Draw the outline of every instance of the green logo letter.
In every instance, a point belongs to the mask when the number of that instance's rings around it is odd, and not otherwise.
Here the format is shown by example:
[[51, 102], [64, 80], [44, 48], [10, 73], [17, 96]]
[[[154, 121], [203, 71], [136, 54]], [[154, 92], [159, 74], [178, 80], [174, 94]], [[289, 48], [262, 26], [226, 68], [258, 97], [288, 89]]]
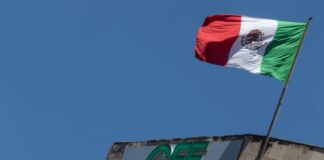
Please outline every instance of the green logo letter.
[[169, 160], [169, 159], [171, 155], [171, 148], [170, 146], [166, 144], [161, 144], [163, 145], [160, 145], [151, 152], [147, 159], [148, 160]]

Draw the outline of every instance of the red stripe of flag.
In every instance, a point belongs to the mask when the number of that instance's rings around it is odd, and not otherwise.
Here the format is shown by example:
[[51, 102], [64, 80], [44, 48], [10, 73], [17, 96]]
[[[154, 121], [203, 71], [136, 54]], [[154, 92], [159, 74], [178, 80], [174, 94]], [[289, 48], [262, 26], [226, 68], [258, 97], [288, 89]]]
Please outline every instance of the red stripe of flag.
[[234, 43], [238, 37], [240, 32], [241, 22], [241, 15], [215, 15], [206, 18], [204, 23], [199, 30], [197, 35], [195, 53], [196, 51], [196, 57], [201, 60], [214, 64], [221, 65], [226, 65], [227, 63], [231, 48]]

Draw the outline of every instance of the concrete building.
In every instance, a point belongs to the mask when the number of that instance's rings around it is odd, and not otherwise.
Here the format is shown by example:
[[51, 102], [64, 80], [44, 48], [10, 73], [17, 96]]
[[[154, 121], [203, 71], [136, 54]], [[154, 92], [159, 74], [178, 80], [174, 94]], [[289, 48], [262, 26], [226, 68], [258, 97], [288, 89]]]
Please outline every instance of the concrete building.
[[[264, 139], [264, 136], [252, 135], [232, 135], [234, 136], [211, 137], [203, 137], [179, 139], [168, 139], [156, 140], [141, 142], [117, 142], [112, 145], [107, 156], [107, 160], [255, 160], [261, 145]], [[324, 148], [285, 140], [272, 138], [264, 156], [262, 160], [324, 160]]]

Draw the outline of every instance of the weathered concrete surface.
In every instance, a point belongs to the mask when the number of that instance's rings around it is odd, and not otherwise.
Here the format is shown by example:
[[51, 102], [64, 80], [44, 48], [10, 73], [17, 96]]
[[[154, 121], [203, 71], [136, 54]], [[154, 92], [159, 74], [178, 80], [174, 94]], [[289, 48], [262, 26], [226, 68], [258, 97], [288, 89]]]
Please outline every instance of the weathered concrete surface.
[[[255, 160], [259, 151], [262, 141], [263, 143], [264, 136], [252, 135], [235, 135], [233, 136], [211, 137], [202, 137], [182, 139], [156, 140], [152, 141], [140, 142], [128, 142], [116, 143], [111, 147], [107, 157], [108, 160], [123, 160], [123, 156], [124, 152], [127, 147], [146, 146], [156, 146], [160, 144], [176, 144], [182, 142], [218, 142], [227, 141], [244, 140], [238, 157], [233, 159], [225, 159], [228, 160]], [[263, 160], [324, 160], [324, 148], [314, 146], [295, 142], [279, 139], [272, 138], [263, 158]], [[223, 159], [214, 159], [217, 160], [225, 160]]]
[[[324, 149], [319, 147], [312, 146], [299, 143], [292, 142], [280, 140], [278, 139], [273, 139], [270, 143], [270, 144], [263, 158], [263, 160], [324, 160]], [[262, 141], [258, 141], [256, 142], [248, 141], [246, 147], [242, 149], [242, 153], [239, 159], [240, 160], [255, 160], [256, 157], [259, 151], [260, 146]]]

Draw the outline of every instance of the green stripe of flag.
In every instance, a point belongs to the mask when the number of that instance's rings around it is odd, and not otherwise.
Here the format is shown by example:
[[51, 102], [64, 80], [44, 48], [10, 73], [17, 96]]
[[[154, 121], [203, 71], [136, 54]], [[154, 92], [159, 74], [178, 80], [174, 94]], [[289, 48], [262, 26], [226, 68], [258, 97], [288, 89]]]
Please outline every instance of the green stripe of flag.
[[278, 27], [273, 40], [267, 47], [262, 61], [261, 68], [261, 74], [271, 76], [283, 81], [286, 81], [294, 59], [296, 55], [299, 46], [304, 32], [305, 32], [306, 24], [304, 23], [287, 22], [283, 21], [278, 21]]

